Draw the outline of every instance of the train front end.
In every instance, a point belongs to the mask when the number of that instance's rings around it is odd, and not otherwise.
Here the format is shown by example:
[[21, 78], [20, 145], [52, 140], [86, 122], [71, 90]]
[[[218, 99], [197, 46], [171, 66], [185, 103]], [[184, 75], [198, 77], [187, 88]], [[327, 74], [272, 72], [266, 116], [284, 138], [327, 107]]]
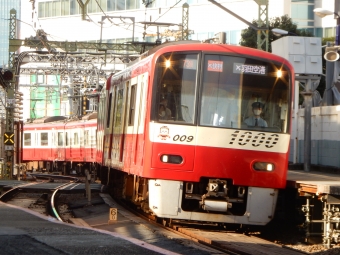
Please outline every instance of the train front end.
[[145, 168], [143, 176], [152, 179], [148, 181], [149, 207], [158, 217], [176, 219], [182, 219], [213, 222], [265, 225], [273, 218], [279, 189], [285, 187], [288, 164], [291, 116], [293, 96], [294, 72], [289, 63], [280, 57], [265, 52], [236, 46], [220, 45], [202, 45], [176, 47], [167, 47], [155, 54], [155, 65], [152, 85], [151, 118], [148, 134], [151, 143], [147, 151], [151, 155], [150, 166]]

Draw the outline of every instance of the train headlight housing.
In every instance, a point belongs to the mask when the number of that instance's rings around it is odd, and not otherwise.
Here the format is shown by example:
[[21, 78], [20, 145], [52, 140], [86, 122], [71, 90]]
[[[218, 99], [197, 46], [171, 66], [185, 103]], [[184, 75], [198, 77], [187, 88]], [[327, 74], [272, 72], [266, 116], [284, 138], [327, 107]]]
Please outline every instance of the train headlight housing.
[[253, 169], [257, 171], [266, 171], [270, 172], [274, 170], [275, 168], [274, 164], [273, 163], [265, 162], [255, 162], [253, 165]]
[[180, 164], [183, 162], [183, 158], [181, 156], [177, 155], [167, 155], [165, 154], [160, 156], [162, 157], [160, 158], [163, 163]]

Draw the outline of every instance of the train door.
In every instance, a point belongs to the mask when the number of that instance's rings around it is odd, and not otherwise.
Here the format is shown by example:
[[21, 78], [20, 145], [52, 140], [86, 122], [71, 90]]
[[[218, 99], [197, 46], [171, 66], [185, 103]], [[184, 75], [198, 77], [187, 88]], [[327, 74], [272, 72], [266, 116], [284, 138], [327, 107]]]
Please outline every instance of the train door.
[[96, 145], [96, 126], [90, 126], [89, 128], [84, 131], [84, 147], [88, 149], [86, 149], [87, 153], [86, 158], [87, 158], [87, 162], [93, 162], [95, 161]]
[[33, 151], [33, 159], [37, 159], [38, 154], [39, 156], [38, 149], [39, 144], [38, 141], [38, 131], [36, 128], [33, 134], [34, 136], [33, 146], [34, 144]]
[[199, 76], [198, 77], [199, 63], [199, 53], [193, 53], [188, 54], [180, 52], [176, 53], [172, 52], [163, 55], [159, 57], [155, 65], [152, 106], [151, 107], [150, 138], [152, 143], [151, 168], [173, 169], [187, 171], [193, 171], [195, 159], [198, 131], [196, 122], [197, 104], [197, 96], [198, 92], [197, 87]]
[[78, 160], [82, 161], [83, 157], [82, 153], [81, 138], [82, 137], [81, 133], [81, 129], [78, 125], [76, 128], [72, 129], [72, 137], [73, 143], [71, 143], [71, 155], [72, 159]]
[[34, 146], [33, 147], [34, 139], [34, 132], [31, 130], [27, 130], [29, 131], [24, 131], [23, 138], [24, 139], [23, 144], [22, 154], [23, 156], [23, 160], [31, 159], [33, 158], [33, 154]]
[[122, 117], [122, 121], [121, 138], [120, 147], [119, 149], [120, 153], [119, 158], [119, 162], [123, 164], [124, 165], [123, 161], [124, 157], [124, 152], [127, 152], [128, 150], [125, 151], [125, 146], [127, 131], [128, 119], [127, 119], [129, 103], [128, 99], [129, 95], [129, 87], [130, 81], [127, 81], [125, 84], [125, 95], [123, 98], [123, 104], [122, 113], [123, 111]]
[[112, 163], [112, 167], [119, 168], [123, 168], [123, 157], [125, 138], [125, 122], [126, 106], [126, 102], [128, 83], [121, 83], [116, 85], [114, 89], [116, 90], [116, 95], [114, 100], [115, 110], [113, 121], [112, 149], [111, 154]]
[[60, 161], [64, 161], [65, 159], [65, 151], [64, 147], [65, 143], [65, 137], [64, 139], [65, 134], [63, 129], [61, 130], [57, 130], [57, 160]]
[[113, 120], [115, 109], [115, 107], [116, 87], [113, 87], [109, 93], [107, 109], [106, 116], [105, 130], [104, 143], [104, 161], [106, 166], [112, 166], [112, 159], [111, 155], [112, 149], [112, 135]]
[[[130, 151], [131, 149], [130, 158], [130, 170], [133, 171], [134, 167], [142, 165], [142, 158], [141, 154], [143, 153], [143, 140], [141, 135], [144, 131], [144, 117], [146, 105], [146, 99], [145, 101], [146, 94], [147, 74], [143, 74], [132, 80], [132, 84], [130, 92], [129, 116], [128, 127], [129, 130], [132, 135], [131, 144]], [[132, 173], [136, 174], [135, 172]]]
[[79, 159], [82, 161], [84, 161], [86, 157], [85, 152], [84, 135], [84, 133], [85, 125], [83, 125], [76, 131], [78, 131], [78, 135], [79, 141], [78, 140]]
[[54, 128], [52, 128], [52, 138], [51, 153], [51, 158], [50, 160], [52, 161], [56, 159], [57, 157], [57, 130]]
[[136, 131], [135, 124], [136, 100], [137, 82], [137, 76], [130, 81], [131, 87], [130, 85], [129, 87], [127, 83], [127, 89], [128, 93], [126, 97], [126, 118], [125, 125], [126, 129], [124, 132], [124, 158], [125, 156], [124, 164], [124, 168], [129, 171], [130, 174], [132, 163], [133, 165], [134, 151], [133, 146], [135, 138]]
[[71, 161], [70, 148], [70, 135], [69, 128], [68, 130], [66, 126], [65, 127], [65, 132], [64, 130], [65, 134], [65, 160], [67, 161]]
[[[103, 151], [104, 147], [104, 136], [105, 114], [106, 108], [105, 104], [106, 100], [106, 90], [103, 90], [100, 94], [98, 111], [97, 122], [96, 139], [96, 162], [102, 165], [106, 165], [104, 163]], [[111, 81], [110, 77], [107, 82]]]

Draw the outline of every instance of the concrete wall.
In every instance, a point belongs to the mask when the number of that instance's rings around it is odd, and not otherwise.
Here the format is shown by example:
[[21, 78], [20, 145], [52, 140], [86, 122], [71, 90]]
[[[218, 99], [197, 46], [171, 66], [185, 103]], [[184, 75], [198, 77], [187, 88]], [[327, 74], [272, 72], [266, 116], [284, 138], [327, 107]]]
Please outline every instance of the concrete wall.
[[[321, 107], [313, 107], [311, 113], [311, 164], [321, 166], [340, 168], [340, 106], [323, 106]], [[292, 128], [292, 137], [290, 147], [290, 161], [293, 163], [304, 163], [304, 116], [305, 110], [303, 108], [298, 110], [296, 114], [293, 118], [293, 123], [295, 122], [297, 128]]]

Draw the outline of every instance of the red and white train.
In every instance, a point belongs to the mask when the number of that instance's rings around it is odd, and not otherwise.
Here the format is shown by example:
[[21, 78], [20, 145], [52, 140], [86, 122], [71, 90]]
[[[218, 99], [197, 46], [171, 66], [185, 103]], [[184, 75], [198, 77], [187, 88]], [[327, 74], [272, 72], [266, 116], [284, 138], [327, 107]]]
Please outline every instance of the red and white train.
[[70, 120], [62, 116], [55, 116], [38, 119], [30, 123], [25, 123], [23, 133], [23, 143], [22, 160], [27, 163], [26, 166], [27, 170], [35, 170], [51, 172], [61, 172], [65, 174], [84, 173], [85, 168], [90, 171], [96, 167], [96, 141], [97, 119], [97, 113], [86, 115], [83, 119]]
[[[106, 86], [100, 94], [96, 131], [96, 158], [91, 160], [99, 166], [97, 173], [103, 184], [108, 185], [114, 196], [130, 200], [145, 211], [167, 221], [181, 220], [258, 225], [265, 225], [273, 218], [279, 189], [285, 187], [288, 164], [290, 133], [290, 125], [294, 87], [294, 70], [288, 61], [275, 55], [254, 49], [222, 44], [207, 44], [188, 41], [166, 43], [148, 51], [124, 70], [108, 78]], [[249, 120], [253, 114], [261, 115], [251, 108], [255, 105], [260, 105], [262, 109], [260, 124], [256, 125]], [[57, 128], [49, 128], [54, 144], [58, 144]], [[50, 160], [61, 162], [52, 157], [59, 155], [56, 148]], [[69, 165], [66, 151], [73, 148], [65, 148], [65, 161]], [[24, 137], [29, 131], [25, 124]], [[24, 144], [24, 154], [28, 148]], [[24, 156], [24, 160], [29, 161], [29, 157]], [[39, 130], [32, 125], [32, 130]]]

